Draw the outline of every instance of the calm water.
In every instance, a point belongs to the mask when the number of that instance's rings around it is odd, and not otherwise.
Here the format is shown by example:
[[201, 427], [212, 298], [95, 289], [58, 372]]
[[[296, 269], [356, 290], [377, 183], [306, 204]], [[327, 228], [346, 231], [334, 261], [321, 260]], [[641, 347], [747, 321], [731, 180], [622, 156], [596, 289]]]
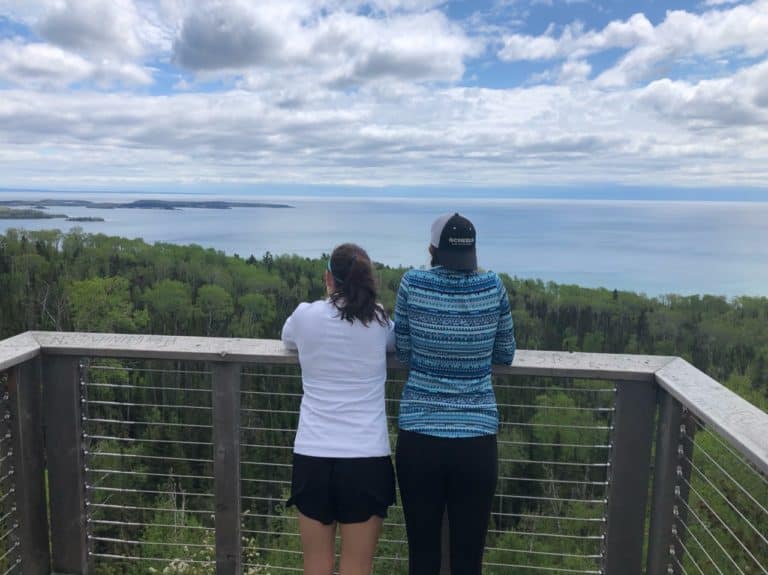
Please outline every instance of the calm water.
[[[262, 256], [266, 251], [316, 257], [341, 242], [354, 241], [365, 247], [374, 259], [390, 265], [418, 266], [427, 263], [428, 230], [434, 217], [446, 211], [459, 210], [474, 222], [478, 230], [478, 253], [481, 266], [525, 278], [641, 292], [651, 295], [708, 293], [726, 295], [768, 295], [768, 203], [598, 201], [578, 200], [471, 200], [443, 202], [438, 200], [265, 198], [233, 196], [228, 199], [277, 201], [292, 204], [295, 209], [262, 209], [244, 208], [228, 210], [189, 209], [173, 211], [120, 209], [50, 208], [72, 216], [104, 216], [106, 223], [72, 223], [61, 220], [0, 221], [0, 231], [12, 227], [36, 229], [83, 227], [84, 231], [182, 244], [195, 243], [233, 254]], [[141, 197], [166, 198], [170, 196], [92, 195], [94, 194], [55, 194], [61, 197], [124, 202]], [[0, 193], [1, 199], [53, 197], [49, 194], [16, 194]], [[204, 196], [184, 196], [190, 199], [210, 199]]]

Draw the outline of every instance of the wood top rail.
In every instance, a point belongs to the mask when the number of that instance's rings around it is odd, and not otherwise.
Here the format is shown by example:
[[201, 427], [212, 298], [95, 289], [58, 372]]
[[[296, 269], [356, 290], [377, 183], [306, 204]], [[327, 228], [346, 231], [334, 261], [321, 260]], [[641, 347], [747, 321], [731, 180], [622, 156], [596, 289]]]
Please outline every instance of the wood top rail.
[[[297, 364], [297, 353], [286, 350], [279, 340], [121, 334], [107, 334], [64, 332], [27, 332], [28, 337], [38, 345], [41, 352], [45, 354], [138, 358], [149, 359], [186, 359], [198, 361], [218, 361], [248, 363]], [[653, 381], [655, 372], [672, 361], [674, 357], [635, 355], [625, 355], [518, 350], [512, 366], [494, 366], [494, 372], [498, 374], [590, 378], [629, 381]], [[392, 356], [388, 364], [392, 368], [406, 368]], [[4, 367], [3, 361], [4, 355], [0, 350], [0, 368]], [[0, 342], [1, 351], [5, 342]]]
[[[661, 356], [581, 353], [525, 350], [518, 350], [512, 366], [493, 366], [496, 375], [523, 375], [601, 379], [619, 381], [656, 382], [701, 419], [704, 423], [713, 427], [764, 473], [768, 474], [768, 415], [680, 358]], [[160, 359], [297, 365], [297, 354], [286, 350], [278, 340], [149, 335], [35, 331], [27, 332], [0, 342], [0, 372], [42, 354], [74, 356], [146, 359]], [[389, 364], [393, 369], [406, 368], [391, 356]]]
[[656, 373], [656, 382], [706, 424], [714, 429], [755, 465], [764, 474], [768, 477], [768, 414], [737, 395], [681, 358], [677, 358]]

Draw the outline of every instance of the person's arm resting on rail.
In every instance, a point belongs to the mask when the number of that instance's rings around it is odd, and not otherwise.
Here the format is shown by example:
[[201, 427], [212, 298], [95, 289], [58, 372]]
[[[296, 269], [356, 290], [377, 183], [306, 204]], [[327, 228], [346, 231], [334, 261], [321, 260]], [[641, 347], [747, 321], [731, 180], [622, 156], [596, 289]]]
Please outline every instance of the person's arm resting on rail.
[[492, 358], [493, 364], [504, 364], [508, 365], [512, 363], [516, 349], [516, 344], [510, 306], [508, 296], [502, 280], [499, 277], [500, 307], [500, 311]]
[[395, 338], [396, 356], [399, 361], [406, 364], [410, 364], [411, 350], [411, 345], [410, 328], [408, 318], [407, 300], [408, 298], [408, 285], [407, 276], [403, 276], [397, 294], [394, 317], [395, 323]]
[[285, 347], [290, 350], [297, 350], [298, 348], [296, 338], [296, 325], [297, 321], [296, 316], [299, 311], [304, 307], [308, 305], [307, 303], [301, 303], [287, 319], [284, 324], [281, 335], [281, 339]]

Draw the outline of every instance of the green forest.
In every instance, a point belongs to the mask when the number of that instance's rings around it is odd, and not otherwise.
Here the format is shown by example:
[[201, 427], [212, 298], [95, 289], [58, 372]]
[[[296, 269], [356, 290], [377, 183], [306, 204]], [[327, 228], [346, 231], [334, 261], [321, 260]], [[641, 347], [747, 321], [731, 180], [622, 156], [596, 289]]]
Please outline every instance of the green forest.
[[[325, 260], [267, 253], [229, 256], [212, 249], [87, 234], [78, 229], [69, 232], [8, 230], [0, 239], [0, 340], [30, 329], [257, 338], [278, 338], [284, 320], [300, 302], [323, 298]], [[213, 574], [210, 372], [203, 363], [83, 359], [81, 373], [88, 460], [90, 546], [98, 574]], [[598, 573], [602, 549], [614, 391], [613, 382], [501, 376], [494, 382], [500, 409], [500, 473], [484, 569], [488, 574], [527, 573]], [[519, 349], [678, 355], [768, 412], [768, 297], [670, 296], [651, 297], [631, 292], [563, 285], [502, 275], [510, 300]], [[283, 366], [245, 365], [242, 383], [242, 425], [243, 561], [249, 574], [300, 572], [301, 558], [294, 511], [283, 506], [290, 483], [290, 456], [301, 393], [299, 369]], [[705, 428], [680, 440], [695, 442], [689, 501], [680, 503], [689, 512], [680, 537], [685, 543], [682, 567], [688, 573], [764, 573], [768, 558], [768, 481], [732, 453], [720, 437]], [[393, 508], [381, 540], [374, 573], [407, 573], [402, 509]], [[391, 313], [403, 269], [376, 264], [383, 306]], [[386, 391], [395, 445], [397, 402], [404, 378], [403, 370], [393, 370]]]

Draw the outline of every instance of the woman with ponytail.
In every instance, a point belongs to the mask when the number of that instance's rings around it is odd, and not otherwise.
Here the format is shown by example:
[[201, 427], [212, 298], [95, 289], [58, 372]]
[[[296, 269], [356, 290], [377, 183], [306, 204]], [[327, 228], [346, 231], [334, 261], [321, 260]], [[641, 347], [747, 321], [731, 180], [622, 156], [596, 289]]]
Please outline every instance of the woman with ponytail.
[[300, 304], [284, 324], [281, 336], [285, 346], [298, 351], [302, 374], [303, 394], [294, 449], [291, 494], [288, 504], [298, 507], [305, 575], [329, 575], [334, 572], [335, 538], [337, 523], [341, 533], [340, 575], [370, 575], [383, 519], [395, 498], [395, 479], [391, 458], [385, 407], [386, 351], [394, 349], [393, 327], [377, 298], [378, 293], [372, 264], [366, 252], [355, 244], [343, 244], [334, 249], [325, 272], [327, 299]]

